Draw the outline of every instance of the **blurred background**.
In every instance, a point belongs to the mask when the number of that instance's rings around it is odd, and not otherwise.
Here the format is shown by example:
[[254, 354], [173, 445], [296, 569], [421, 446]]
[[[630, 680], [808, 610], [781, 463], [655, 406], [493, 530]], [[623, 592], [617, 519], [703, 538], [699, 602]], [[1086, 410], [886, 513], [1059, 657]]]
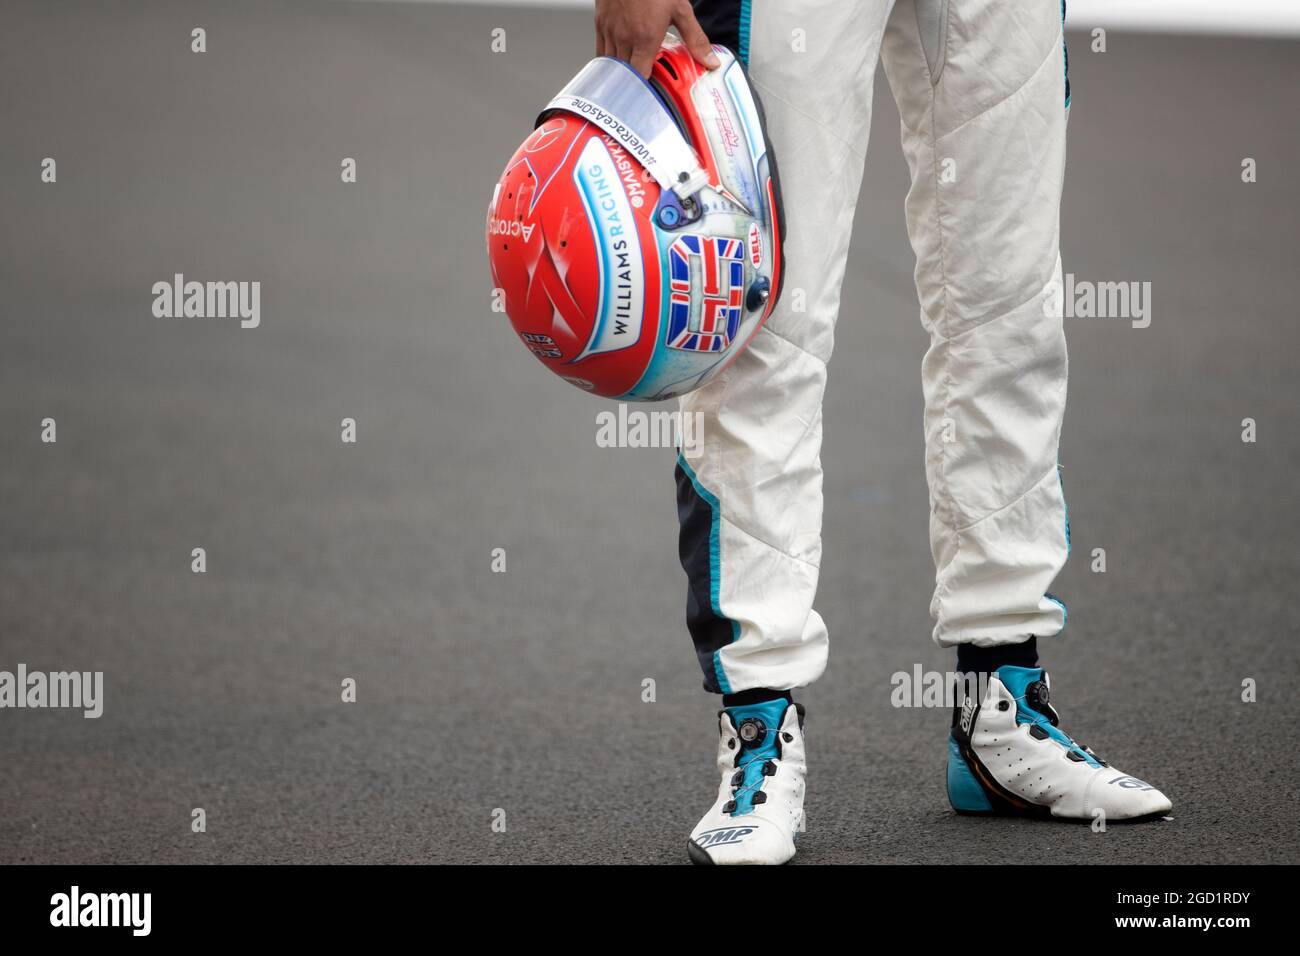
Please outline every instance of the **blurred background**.
[[[238, 0], [8, 0], [0, 27], [0, 669], [104, 671], [104, 716], [91, 721], [70, 710], [0, 710], [0, 862], [684, 862], [683, 841], [714, 792], [715, 719], [685, 629], [670, 450], [598, 448], [595, 415], [609, 404], [555, 381], [491, 310], [482, 221], [494, 181], [541, 105], [593, 52], [590, 6]], [[1297, 576], [1300, 342], [1295, 301], [1297, 6], [1288, 3], [1069, 2], [1072, 102], [1062, 241], [1065, 270], [1084, 280], [1151, 282], [1152, 323], [1067, 318], [1072, 372], [1062, 455], [1075, 555], [1054, 590], [1071, 606], [1069, 631], [1042, 650], [1069, 730], [1172, 795], [1174, 821], [1094, 835], [1088, 828], [955, 818], [943, 796], [945, 710], [891, 707], [891, 674], [952, 666], [928, 640], [931, 583], [918, 369], [924, 349], [902, 212], [907, 180], [888, 84], [880, 80], [825, 417], [826, 536], [819, 607], [832, 632], [832, 668], [805, 692], [812, 779], [801, 862], [981, 862], [1013, 845], [1030, 862], [1300, 862], [1293, 806], [1300, 770], [1279, 730], [1296, 722], [1300, 648], [1291, 602]], [[261, 282], [261, 321], [155, 318], [153, 284], [179, 273], [190, 279]], [[357, 443], [340, 442], [341, 419], [356, 419]], [[1244, 680], [1257, 681], [1258, 703], [1241, 702]], [[45, 418], [57, 421], [57, 443], [40, 440]], [[191, 832], [193, 809], [206, 811], [206, 833]], [[1095, 548], [1106, 549], [1106, 573], [1090, 570]], [[191, 52], [193, 29], [205, 30], [206, 52]]]

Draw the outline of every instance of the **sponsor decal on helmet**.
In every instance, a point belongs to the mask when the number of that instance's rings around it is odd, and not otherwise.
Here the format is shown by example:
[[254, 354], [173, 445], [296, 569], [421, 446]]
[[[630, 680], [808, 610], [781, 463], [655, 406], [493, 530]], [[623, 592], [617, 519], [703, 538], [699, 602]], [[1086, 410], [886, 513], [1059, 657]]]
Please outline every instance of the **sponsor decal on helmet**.
[[730, 112], [721, 94], [717, 88], [712, 88], [709, 92], [716, 108], [715, 121], [718, 130], [719, 141], [728, 157], [734, 156], [736, 150], [741, 144], [741, 140], [731, 120]]
[[[743, 250], [740, 240], [686, 234], [678, 238], [669, 248], [671, 295], [666, 341], [668, 347], [685, 351], [722, 353], [735, 338], [741, 324], [743, 291]], [[698, 282], [701, 294], [699, 310], [692, 310], [692, 285]]]
[[521, 221], [497, 217], [489, 219], [488, 230], [490, 235], [512, 237], [522, 237], [525, 242], [529, 241], [534, 230], [536, 224], [526, 224]]
[[650, 168], [659, 164], [648, 143], [641, 140], [634, 131], [617, 117], [585, 98], [577, 95], [569, 95], [562, 104], [557, 101], [554, 105], [572, 112], [604, 128], [632, 153], [637, 156], [642, 164]]
[[530, 153], [545, 149], [557, 140], [566, 127], [566, 120], [562, 118], [551, 118], [537, 128], [524, 144], [525, 151]]
[[748, 232], [748, 246], [750, 259], [751, 263], [755, 269], [760, 268], [762, 261], [762, 238], [760, 229], [756, 223], [751, 222]]
[[600, 139], [592, 138], [587, 142], [575, 166], [573, 177], [586, 211], [598, 254], [599, 268], [599, 301], [591, 335], [575, 362], [593, 355], [608, 353], [632, 346], [640, 339], [645, 306], [644, 265], [635, 217], [615, 160]]
[[530, 351], [540, 358], [560, 358], [562, 354], [555, 340], [550, 336], [545, 334], [529, 332], [519, 332], [520, 336]]
[[741, 122], [745, 129], [748, 148], [754, 167], [757, 168], [762, 157], [766, 154], [764, 137], [757, 123], [757, 107], [738, 63], [733, 63], [726, 73], [724, 81], [732, 98], [739, 108]]
[[602, 134], [602, 138], [610, 152], [631, 204], [635, 208], [641, 208], [646, 200], [644, 184], [646, 178], [642, 167], [632, 159], [622, 147], [609, 136]]

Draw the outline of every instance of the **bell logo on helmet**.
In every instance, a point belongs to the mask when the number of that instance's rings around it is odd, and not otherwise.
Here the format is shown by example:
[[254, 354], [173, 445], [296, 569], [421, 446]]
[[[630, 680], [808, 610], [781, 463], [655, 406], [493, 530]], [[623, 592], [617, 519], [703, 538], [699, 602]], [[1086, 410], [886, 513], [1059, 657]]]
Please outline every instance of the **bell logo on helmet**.
[[[742, 316], [743, 274], [742, 246], [740, 240], [690, 235], [677, 238], [670, 248], [671, 290], [669, 319], [666, 340], [668, 347], [685, 351], [720, 352], [726, 349], [738, 332]], [[701, 295], [698, 310], [692, 310], [692, 286], [700, 288]]]

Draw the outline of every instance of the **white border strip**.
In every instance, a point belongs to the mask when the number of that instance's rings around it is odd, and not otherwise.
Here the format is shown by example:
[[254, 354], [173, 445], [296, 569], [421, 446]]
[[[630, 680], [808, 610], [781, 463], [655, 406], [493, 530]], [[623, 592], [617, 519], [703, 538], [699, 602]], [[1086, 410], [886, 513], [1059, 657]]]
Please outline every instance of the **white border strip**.
[[[1137, 32], [1212, 34], [1254, 36], [1300, 37], [1300, 0], [1067, 0], [1069, 28], [1087, 31], [1095, 27]], [[402, 0], [406, 2], [452, 3], [476, 6], [502, 6], [548, 8], [593, 9], [594, 0]], [[392, 0], [360, 0], [360, 2], [392, 2]]]
[[1295, 0], [1067, 0], [1067, 25], [1074, 29], [1086, 30], [1101, 27], [1123, 31], [1300, 37], [1300, 3]]

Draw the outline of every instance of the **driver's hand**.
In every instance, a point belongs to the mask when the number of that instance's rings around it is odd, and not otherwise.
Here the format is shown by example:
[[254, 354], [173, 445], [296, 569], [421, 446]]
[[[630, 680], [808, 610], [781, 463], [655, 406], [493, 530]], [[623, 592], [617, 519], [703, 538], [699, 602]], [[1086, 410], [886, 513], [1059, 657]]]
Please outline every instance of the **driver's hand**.
[[596, 55], [611, 56], [627, 61], [644, 78], [649, 78], [653, 61], [661, 46], [668, 26], [675, 26], [684, 43], [695, 59], [708, 69], [717, 68], [719, 61], [695, 16], [688, 0], [595, 0]]

